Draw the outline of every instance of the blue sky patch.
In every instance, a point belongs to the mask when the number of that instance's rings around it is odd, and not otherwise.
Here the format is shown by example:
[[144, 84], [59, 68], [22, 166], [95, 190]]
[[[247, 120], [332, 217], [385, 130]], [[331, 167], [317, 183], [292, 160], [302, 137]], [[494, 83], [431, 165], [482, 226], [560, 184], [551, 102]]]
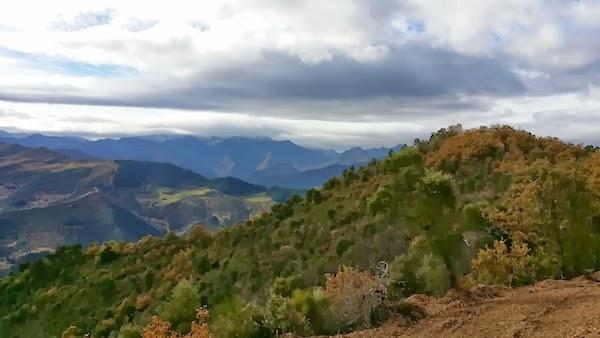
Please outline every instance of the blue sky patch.
[[81, 62], [62, 57], [50, 56], [42, 54], [27, 53], [11, 49], [0, 47], [0, 56], [4, 56], [18, 61], [24, 64], [29, 68], [53, 73], [57, 73], [74, 76], [93, 76], [103, 78], [124, 77], [138, 73], [134, 68], [105, 64], [96, 64]]

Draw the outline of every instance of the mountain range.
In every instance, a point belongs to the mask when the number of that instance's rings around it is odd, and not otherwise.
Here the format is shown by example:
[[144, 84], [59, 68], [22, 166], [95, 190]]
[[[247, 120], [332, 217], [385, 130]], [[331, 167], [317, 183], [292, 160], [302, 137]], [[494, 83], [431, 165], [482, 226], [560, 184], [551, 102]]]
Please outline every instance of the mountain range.
[[403, 146], [364, 149], [357, 146], [342, 152], [328, 149], [313, 149], [300, 146], [290, 141], [280, 141], [264, 137], [260, 138], [238, 137], [220, 138], [216, 137], [206, 138], [186, 136], [158, 135], [91, 140], [77, 137], [16, 134], [1, 132], [0, 142], [14, 143], [30, 147], [45, 147], [79, 159], [137, 160], [170, 163], [183, 168], [191, 170], [208, 178], [233, 176], [249, 182], [271, 187], [276, 185], [284, 188], [307, 189], [319, 186], [331, 177], [341, 174], [343, 170], [350, 166], [385, 157], [390, 150], [397, 151]]
[[[158, 235], [169, 231], [184, 232], [196, 223], [212, 228], [243, 222], [267, 210], [277, 201], [285, 200], [292, 191], [275, 188], [267, 188], [230, 177], [210, 179], [192, 171], [167, 163], [127, 160], [74, 159], [63, 153], [44, 148], [30, 148], [15, 144], [0, 143], [0, 258], [9, 258], [16, 262], [25, 255], [48, 251], [58, 246], [73, 243], [86, 244], [95, 241], [120, 240], [136, 240], [146, 235]], [[65, 144], [57, 141], [54, 145]]]

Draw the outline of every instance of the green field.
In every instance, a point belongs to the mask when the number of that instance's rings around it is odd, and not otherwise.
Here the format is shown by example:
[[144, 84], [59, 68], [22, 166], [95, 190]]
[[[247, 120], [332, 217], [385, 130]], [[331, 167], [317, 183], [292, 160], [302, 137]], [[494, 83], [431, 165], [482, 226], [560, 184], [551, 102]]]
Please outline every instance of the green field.
[[244, 200], [249, 203], [268, 203], [273, 201], [271, 197], [265, 193], [261, 193], [259, 194], [253, 195], [246, 198]]
[[215, 190], [208, 188], [198, 188], [186, 190], [177, 191], [173, 191], [168, 189], [163, 189], [159, 190], [158, 195], [158, 205], [166, 205], [177, 202], [187, 197], [194, 196], [199, 197], [204, 196], [209, 193], [215, 191]]

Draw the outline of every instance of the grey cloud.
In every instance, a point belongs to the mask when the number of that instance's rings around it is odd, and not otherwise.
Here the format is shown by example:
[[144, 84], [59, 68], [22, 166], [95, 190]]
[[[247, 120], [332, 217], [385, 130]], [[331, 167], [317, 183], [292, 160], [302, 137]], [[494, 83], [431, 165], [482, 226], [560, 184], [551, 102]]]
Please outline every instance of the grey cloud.
[[0, 108], [0, 117], [15, 117], [21, 119], [29, 119], [33, 118], [33, 116], [27, 113], [16, 111], [12, 109], [6, 109]]
[[339, 119], [341, 113], [348, 120], [357, 120], [366, 115], [386, 116], [395, 115], [435, 115], [458, 111], [472, 111], [489, 108], [489, 103], [478, 96], [496, 97], [523, 94], [525, 87], [507, 65], [499, 60], [485, 57], [466, 56], [447, 51], [414, 45], [392, 47], [386, 59], [372, 63], [361, 63], [339, 55], [332, 60], [314, 65], [306, 64], [294, 57], [275, 53], [267, 53], [258, 64], [238, 69], [212, 73], [206, 76], [185, 81], [165, 81], [158, 83], [146, 83], [147, 87], [134, 94], [108, 95], [67, 91], [39, 92], [30, 95], [0, 94], [0, 99], [15, 101], [148, 107], [246, 112], [258, 115], [301, 118], [322, 118]]
[[541, 136], [558, 136], [565, 140], [573, 143], [582, 144], [600, 145], [600, 136], [596, 127], [600, 125], [600, 110], [596, 109], [564, 109], [559, 110], [554, 110], [538, 112], [533, 115], [533, 121], [518, 124], [517, 126], [535, 133]]

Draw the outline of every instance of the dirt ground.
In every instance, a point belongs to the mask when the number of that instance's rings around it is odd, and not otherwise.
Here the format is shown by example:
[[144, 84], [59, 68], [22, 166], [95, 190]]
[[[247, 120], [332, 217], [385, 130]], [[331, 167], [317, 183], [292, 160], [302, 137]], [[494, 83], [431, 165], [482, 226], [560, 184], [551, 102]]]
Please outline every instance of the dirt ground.
[[386, 337], [467, 337], [472, 338], [487, 337], [567, 337], [571, 338], [584, 337], [600, 337], [600, 283], [581, 278], [568, 281], [549, 280], [540, 282], [532, 286], [511, 289], [500, 287], [481, 287], [468, 292], [452, 292], [442, 298], [436, 299], [421, 295], [414, 295], [407, 299], [407, 303], [420, 307], [426, 314], [424, 318], [416, 321], [410, 321], [401, 317], [389, 321], [381, 327], [338, 336], [351, 338], [366, 337], [373, 338]]

